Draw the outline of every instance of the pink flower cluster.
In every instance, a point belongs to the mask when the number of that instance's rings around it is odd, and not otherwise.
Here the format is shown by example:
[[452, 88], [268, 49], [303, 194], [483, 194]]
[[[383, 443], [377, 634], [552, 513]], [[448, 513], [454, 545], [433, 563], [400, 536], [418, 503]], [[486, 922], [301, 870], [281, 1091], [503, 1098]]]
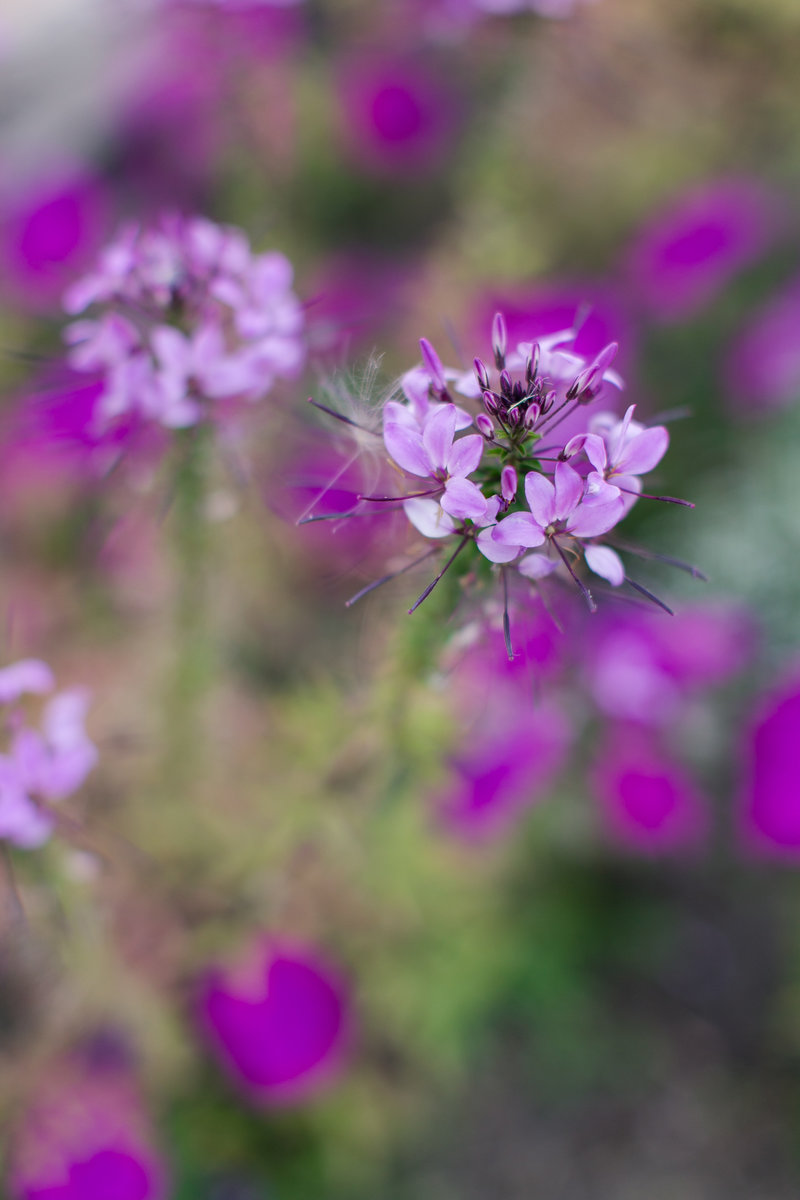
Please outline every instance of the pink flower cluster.
[[63, 304], [73, 316], [93, 307], [97, 314], [73, 322], [64, 330], [72, 367], [102, 378], [104, 385], [98, 404], [98, 424], [103, 430], [123, 417], [138, 416], [174, 429], [193, 425], [212, 416], [212, 405], [235, 400], [255, 401], [270, 391], [277, 379], [295, 377], [304, 361], [304, 310], [292, 289], [293, 269], [286, 257], [276, 251], [255, 255], [243, 233], [203, 218], [165, 217], [151, 227], [128, 226], [104, 249], [96, 266], [69, 289]]
[[0, 670], [0, 703], [6, 708], [6, 726], [10, 739], [8, 750], [0, 755], [0, 837], [22, 848], [34, 848], [46, 841], [53, 829], [54, 821], [48, 810], [49, 804], [62, 800], [79, 788], [97, 761], [97, 751], [85, 732], [84, 723], [89, 696], [83, 689], [74, 689], [53, 694], [45, 704], [39, 730], [27, 725], [21, 706], [22, 697], [46, 695], [53, 691], [55, 683], [51, 670], [44, 662], [28, 658]]
[[[658, 465], [668, 446], [668, 433], [663, 426], [647, 427], [635, 420], [633, 404], [619, 417], [605, 407], [623, 384], [611, 367], [618, 347], [612, 342], [590, 361], [574, 351], [575, 331], [569, 330], [508, 350], [505, 320], [498, 313], [493, 324], [493, 366], [476, 357], [472, 373], [445, 368], [429, 341], [421, 339], [422, 363], [402, 376], [399, 398], [387, 402], [383, 416], [383, 441], [392, 463], [414, 480], [397, 498], [411, 524], [427, 539], [459, 539], [454, 557], [469, 545], [491, 563], [509, 567], [536, 584], [550, 575], [569, 575], [594, 610], [594, 599], [580, 576], [581, 565], [616, 588], [626, 581], [626, 571], [618, 552], [603, 541], [631, 509], [642, 492], [641, 477]], [[393, 497], [364, 497], [365, 502]]]
[[[513, 829], [528, 808], [545, 800], [565, 766], [578, 771], [575, 787], [584, 790], [595, 805], [604, 836], [625, 851], [653, 855], [698, 849], [709, 835], [712, 807], [697, 776], [692, 733], [714, 725], [709, 692], [737, 678], [749, 663], [755, 648], [756, 630], [748, 613], [728, 603], [688, 607], [672, 619], [636, 608], [605, 614], [597, 621], [585, 622], [559, 604], [554, 612], [518, 594], [514, 603], [517, 655], [512, 663], [503, 662], [497, 652], [503, 636], [491, 621], [467, 630], [471, 644], [460, 650], [449, 688], [461, 741], [452, 758], [449, 780], [433, 800], [440, 823], [450, 835], [471, 842], [495, 839]], [[563, 636], [562, 620], [569, 625], [569, 637]], [[544, 699], [533, 693], [546, 684]], [[759, 818], [768, 807], [761, 799]], [[782, 795], [776, 807], [786, 808]]]

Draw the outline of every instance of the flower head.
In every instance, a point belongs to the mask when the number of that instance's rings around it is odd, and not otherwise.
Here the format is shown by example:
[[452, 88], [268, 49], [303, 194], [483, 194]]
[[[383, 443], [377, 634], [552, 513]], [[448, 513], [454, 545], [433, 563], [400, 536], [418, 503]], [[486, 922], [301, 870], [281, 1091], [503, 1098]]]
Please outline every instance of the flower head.
[[234, 400], [255, 400], [268, 393], [278, 379], [295, 377], [304, 361], [303, 310], [292, 289], [292, 266], [280, 252], [254, 255], [243, 233], [201, 218], [166, 217], [147, 229], [129, 225], [106, 247], [94, 270], [77, 281], [65, 295], [65, 307], [73, 316], [95, 307], [97, 314], [74, 322], [65, 329], [70, 363], [76, 370], [97, 373], [105, 380], [98, 407], [98, 423], [103, 428], [125, 416], [140, 416], [173, 429], [193, 425], [210, 416], [216, 403]]

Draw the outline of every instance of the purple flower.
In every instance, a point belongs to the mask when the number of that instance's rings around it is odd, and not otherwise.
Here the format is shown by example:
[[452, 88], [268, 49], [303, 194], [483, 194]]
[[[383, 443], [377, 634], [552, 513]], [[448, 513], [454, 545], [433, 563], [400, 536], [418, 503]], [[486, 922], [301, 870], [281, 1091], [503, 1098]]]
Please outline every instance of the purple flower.
[[200, 984], [197, 1012], [201, 1030], [211, 1050], [234, 1081], [257, 1103], [275, 1107], [302, 1102], [330, 1082], [342, 1065], [351, 1036], [353, 1019], [349, 993], [339, 973], [313, 950], [263, 936], [254, 941], [234, 967], [211, 967]]
[[33, 1099], [10, 1138], [8, 1180], [10, 1195], [16, 1200], [112, 1200], [165, 1200], [168, 1194], [166, 1165], [155, 1146], [152, 1132], [131, 1071], [121, 1063], [95, 1060], [97, 1056], [78, 1054], [48, 1065], [48, 1073], [35, 1090]]
[[[0, 754], [0, 836], [23, 848], [34, 848], [48, 839], [53, 827], [53, 819], [48, 810], [48, 805], [63, 799], [79, 788], [97, 761], [97, 751], [85, 732], [84, 723], [88, 702], [88, 693], [78, 689], [55, 694], [44, 704], [40, 730], [28, 727], [15, 707], [10, 713], [11, 739], [7, 753]], [[0, 702], [13, 707], [26, 695], [40, 695], [50, 693], [55, 685], [52, 673], [47, 665], [37, 660], [24, 660], [0, 670]]]
[[609, 837], [625, 849], [646, 854], [658, 854], [693, 848], [704, 840], [709, 825], [706, 806], [696, 787], [685, 771], [664, 754], [655, 741], [634, 731], [621, 729], [607, 739], [603, 752], [594, 764], [590, 776], [592, 792], [599, 804], [605, 830]]
[[739, 331], [729, 347], [723, 370], [726, 394], [736, 411], [757, 415], [785, 408], [800, 400], [800, 279], [795, 278], [752, 317]]
[[54, 306], [69, 280], [91, 260], [105, 236], [110, 216], [110, 200], [103, 183], [84, 168], [75, 167], [50, 171], [47, 177], [34, 182], [8, 200], [0, 218], [0, 262], [3, 268], [1, 286], [15, 301], [37, 308]]
[[517, 822], [524, 811], [543, 797], [564, 762], [570, 739], [569, 725], [560, 710], [552, 704], [532, 706], [521, 702], [516, 712], [509, 711], [502, 722], [495, 720], [471, 729], [462, 752], [456, 755], [452, 763], [452, 779], [435, 801], [440, 822], [453, 835], [468, 841], [481, 841], [501, 836]]
[[638, 233], [628, 254], [628, 267], [632, 282], [641, 300], [654, 318], [663, 321], [682, 320], [705, 307], [739, 271], [763, 255], [776, 234], [779, 213], [775, 198], [758, 180], [736, 177], [716, 180], [687, 189], [653, 215]]
[[477, 469], [483, 453], [484, 441], [479, 434], [469, 435], [454, 441], [457, 422], [457, 412], [454, 405], [443, 404], [429, 413], [419, 431], [409, 424], [390, 420], [384, 427], [384, 442], [389, 453], [396, 463], [411, 474], [432, 480], [443, 488], [441, 505], [445, 512], [457, 518], [479, 521], [486, 511], [486, 500], [478, 487], [465, 477]]
[[255, 256], [240, 231], [223, 227], [201, 218], [165, 218], [147, 230], [128, 226], [103, 252], [95, 270], [75, 283], [64, 298], [67, 311], [76, 315], [91, 306], [100, 306], [99, 316], [76, 321], [65, 330], [70, 364], [78, 371], [101, 373], [105, 383], [97, 415], [102, 428], [134, 415], [173, 428], [192, 425], [210, 415], [216, 402], [257, 399], [270, 391], [278, 379], [296, 377], [304, 361], [304, 313], [292, 289], [292, 266], [277, 251]]
[[[578, 573], [582, 564], [614, 586], [625, 583], [655, 604], [667, 607], [627, 574], [617, 551], [597, 540], [611, 531], [640, 496], [683, 504], [688, 502], [643, 494], [638, 475], [656, 465], [666, 451], [669, 436], [663, 427], [647, 428], [633, 420], [633, 405], [621, 420], [601, 407], [623, 383], [612, 367], [618, 348], [612, 341], [589, 360], [574, 352], [575, 331], [566, 329], [542, 339], [510, 346], [505, 318], [498, 312], [492, 322], [492, 358], [489, 364], [476, 356], [471, 373], [446, 367], [428, 339], [420, 339], [422, 362], [402, 376], [394, 398], [384, 404], [384, 444], [392, 463], [424, 482], [419, 489], [403, 494], [361, 495], [360, 503], [401, 506], [412, 525], [427, 539], [456, 541], [443, 567], [409, 611], [413, 613], [463, 553], [459, 566], [465, 566], [476, 550], [501, 569], [513, 563], [514, 572], [536, 585], [563, 568], [594, 612], [595, 602]], [[508, 627], [508, 574], [502, 569], [507, 654], [514, 654]], [[417, 564], [412, 561], [372, 585], [380, 586]], [[453, 394], [464, 396], [465, 407], [453, 405]], [[455, 435], [470, 426], [479, 431], [459, 438]], [[546, 545], [547, 554], [523, 555]], [[524, 477], [525, 510], [518, 485]], [[372, 590], [371, 586], [361, 590], [349, 604]], [[417, 562], [431, 556], [433, 547]]]
[[415, 178], [443, 164], [453, 145], [460, 107], [457, 95], [440, 65], [427, 63], [418, 53], [411, 57], [369, 52], [357, 58], [353, 57], [343, 67], [339, 86], [343, 124], [342, 134], [350, 154], [361, 167], [373, 173]]
[[746, 849], [759, 856], [796, 863], [800, 857], [800, 690], [800, 673], [795, 666], [772, 690], [759, 698], [754, 715], [745, 731], [740, 800], [739, 835]]
[[[575, 540], [597, 537], [610, 531], [626, 513], [626, 500], [616, 488], [602, 483], [595, 489], [565, 462], [558, 462], [552, 481], [542, 474], [531, 472], [525, 478], [525, 494], [531, 512], [512, 513], [481, 533], [477, 540], [479, 550], [491, 561], [506, 561], [506, 551], [513, 550], [515, 558], [523, 549], [541, 546], [546, 541], [559, 548], [559, 538], [566, 537]], [[617, 581], [617, 555], [605, 548], [612, 558], [591, 553], [595, 548], [587, 547], [585, 551], [586, 560], [591, 569], [613, 582]]]
[[586, 361], [592, 361], [609, 343], [616, 342], [620, 347], [620, 355], [630, 354], [634, 333], [633, 324], [620, 294], [608, 282], [595, 280], [573, 281], [557, 279], [518, 288], [507, 288], [489, 291], [478, 299], [470, 325], [477, 340], [490, 325], [493, 315], [499, 311], [504, 315], [510, 344], [542, 342], [571, 328], [574, 322], [579, 326], [572, 343], [573, 351]]
[[601, 710], [611, 718], [650, 725], [662, 725], [684, 716], [691, 698], [725, 682], [742, 671], [755, 650], [755, 628], [750, 614], [733, 605], [717, 603], [683, 608], [667, 622], [659, 616], [641, 612], [614, 615], [595, 628], [582, 657], [584, 672], [592, 696]]

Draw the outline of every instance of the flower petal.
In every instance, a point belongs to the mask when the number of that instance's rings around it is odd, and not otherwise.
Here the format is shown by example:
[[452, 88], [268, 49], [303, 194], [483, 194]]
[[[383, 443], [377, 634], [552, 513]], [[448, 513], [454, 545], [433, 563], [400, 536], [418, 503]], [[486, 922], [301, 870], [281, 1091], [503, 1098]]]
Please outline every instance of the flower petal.
[[638, 475], [650, 471], [658, 464], [668, 448], [669, 436], [667, 429], [662, 426], [655, 426], [644, 430], [628, 440], [625, 444], [615, 465], [617, 470], [629, 474]]
[[407, 517], [411, 523], [423, 536], [431, 538], [442, 538], [448, 536], [456, 531], [456, 526], [451, 516], [447, 514], [436, 500], [419, 498], [405, 501], [403, 507]]
[[502, 545], [532, 548], [543, 544], [545, 540], [545, 533], [531, 513], [512, 513], [496, 525], [493, 530], [493, 537], [496, 542]]
[[555, 469], [555, 516], [557, 520], [565, 520], [579, 504], [584, 492], [584, 481], [572, 467], [565, 463], [559, 462]]
[[433, 468], [445, 468], [451, 451], [455, 432], [456, 418], [455, 406], [450, 404], [444, 404], [432, 410], [425, 421], [422, 436], [423, 442]]
[[510, 562], [518, 556], [522, 548], [518, 546], [505, 546], [495, 541], [492, 535], [495, 527], [487, 527], [477, 536], [476, 543], [479, 550], [489, 561], [496, 563], [505, 563]]
[[441, 503], [442, 508], [454, 517], [463, 519], [468, 518], [478, 523], [485, 515], [487, 502], [477, 485], [463, 478], [459, 477], [447, 480]]
[[528, 578], [535, 580], [545, 578], [558, 568], [559, 562], [549, 558], [543, 553], [534, 552], [522, 558], [518, 566], [520, 573]]
[[531, 472], [525, 478], [525, 492], [527, 501], [532, 514], [536, 521], [544, 529], [555, 520], [555, 491], [553, 483], [541, 473]]
[[477, 434], [473, 434], [455, 441], [452, 446], [445, 465], [450, 476], [467, 476], [477, 469], [482, 456], [485, 443], [483, 437]]
[[625, 573], [623, 564], [618, 554], [612, 548], [602, 545], [590, 545], [585, 548], [584, 554], [587, 565], [594, 573], [605, 579], [614, 586], [620, 586], [625, 581]]
[[577, 507], [567, 525], [567, 532], [577, 537], [594, 537], [607, 532], [617, 524], [625, 514], [626, 510], [624, 497], [620, 495], [613, 500], [596, 503], [584, 502]]
[[419, 432], [409, 426], [390, 423], [384, 429], [384, 442], [387, 450], [396, 463], [412, 474], [427, 478], [431, 474], [432, 465]]

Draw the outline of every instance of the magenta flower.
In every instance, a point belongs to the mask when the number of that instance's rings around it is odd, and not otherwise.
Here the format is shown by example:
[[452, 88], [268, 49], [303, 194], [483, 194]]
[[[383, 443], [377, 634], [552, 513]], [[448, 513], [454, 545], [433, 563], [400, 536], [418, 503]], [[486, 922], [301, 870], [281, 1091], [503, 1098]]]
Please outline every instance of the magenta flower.
[[629, 356], [634, 336], [634, 326], [620, 292], [605, 281], [590, 280], [576, 281], [555, 279], [523, 287], [511, 287], [489, 291], [478, 299], [470, 322], [476, 341], [491, 324], [494, 313], [502, 312], [506, 322], [509, 344], [515, 346], [521, 343], [542, 342], [569, 329], [577, 322], [578, 327], [572, 343], [572, 350], [587, 362], [593, 360], [612, 341], [620, 346], [620, 357]]
[[351, 1037], [353, 1019], [349, 992], [338, 972], [329, 966], [314, 950], [262, 936], [255, 941], [233, 967], [211, 967], [200, 984], [197, 1010], [200, 1029], [211, 1050], [233, 1081], [256, 1103], [273, 1107], [303, 1102], [331, 1081], [343, 1063]]
[[440, 822], [452, 835], [468, 841], [482, 841], [495, 838], [509, 831], [527, 809], [543, 798], [564, 762], [570, 739], [569, 726], [560, 710], [552, 704], [532, 706], [528, 703], [520, 703], [516, 712], [510, 712], [500, 728], [497, 720], [471, 729], [462, 752], [452, 761], [452, 780], [434, 801]]
[[64, 288], [77, 272], [84, 269], [101, 244], [108, 228], [111, 204], [104, 184], [84, 168], [75, 167], [50, 172], [47, 177], [30, 184], [10, 200], [0, 216], [0, 262], [3, 268], [0, 286], [14, 301], [37, 308], [56, 305]]
[[629, 731], [620, 730], [608, 740], [602, 753], [595, 762], [590, 775], [591, 789], [599, 805], [605, 830], [609, 837], [623, 848], [643, 854], [659, 854], [694, 848], [705, 839], [708, 828], [708, 816], [705, 803], [695, 785], [684, 770], [663, 753], [654, 740]]
[[441, 67], [416, 54], [412, 57], [369, 52], [358, 58], [353, 57], [343, 67], [339, 86], [343, 124], [342, 135], [351, 156], [363, 168], [373, 173], [414, 178], [443, 164], [452, 149], [459, 118], [459, 100]]
[[758, 181], [746, 178], [727, 178], [692, 187], [680, 194], [651, 217], [637, 235], [628, 255], [628, 266], [632, 282], [639, 296], [653, 317], [662, 321], [682, 320], [705, 307], [737, 273], [764, 254], [776, 234], [779, 214], [774, 196]]
[[723, 369], [726, 394], [734, 408], [741, 413], [756, 415], [785, 408], [800, 400], [800, 287], [800, 279], [796, 278], [750, 318], [729, 346]]
[[745, 732], [739, 823], [739, 836], [746, 849], [755, 855], [796, 863], [800, 857], [800, 789], [797, 784], [800, 773], [800, 672], [795, 668], [774, 688], [759, 699], [754, 716]]
[[714, 604], [684, 608], [668, 621], [650, 613], [634, 612], [604, 620], [594, 631], [583, 655], [583, 668], [592, 697], [602, 712], [616, 719], [656, 726], [671, 722], [692, 711], [689, 706], [692, 698], [738, 675], [752, 656], [755, 645], [755, 628], [750, 614], [730, 604]]
[[54, 688], [54, 679], [48, 666], [37, 660], [23, 660], [0, 670], [0, 703], [11, 707], [9, 720], [11, 735], [8, 752], [0, 754], [0, 836], [23, 848], [34, 848], [45, 842], [52, 832], [54, 821], [48, 809], [50, 804], [62, 800], [80, 787], [97, 761], [97, 751], [85, 732], [84, 724], [89, 694], [78, 689], [55, 694], [44, 704], [40, 730], [28, 727], [17, 707], [25, 695], [47, 695]]
[[165, 1200], [168, 1194], [166, 1164], [157, 1149], [133, 1076], [125, 1064], [90, 1052], [49, 1064], [48, 1075], [37, 1087], [32, 1102], [12, 1133], [9, 1149], [8, 1186], [13, 1200], [113, 1200]]

